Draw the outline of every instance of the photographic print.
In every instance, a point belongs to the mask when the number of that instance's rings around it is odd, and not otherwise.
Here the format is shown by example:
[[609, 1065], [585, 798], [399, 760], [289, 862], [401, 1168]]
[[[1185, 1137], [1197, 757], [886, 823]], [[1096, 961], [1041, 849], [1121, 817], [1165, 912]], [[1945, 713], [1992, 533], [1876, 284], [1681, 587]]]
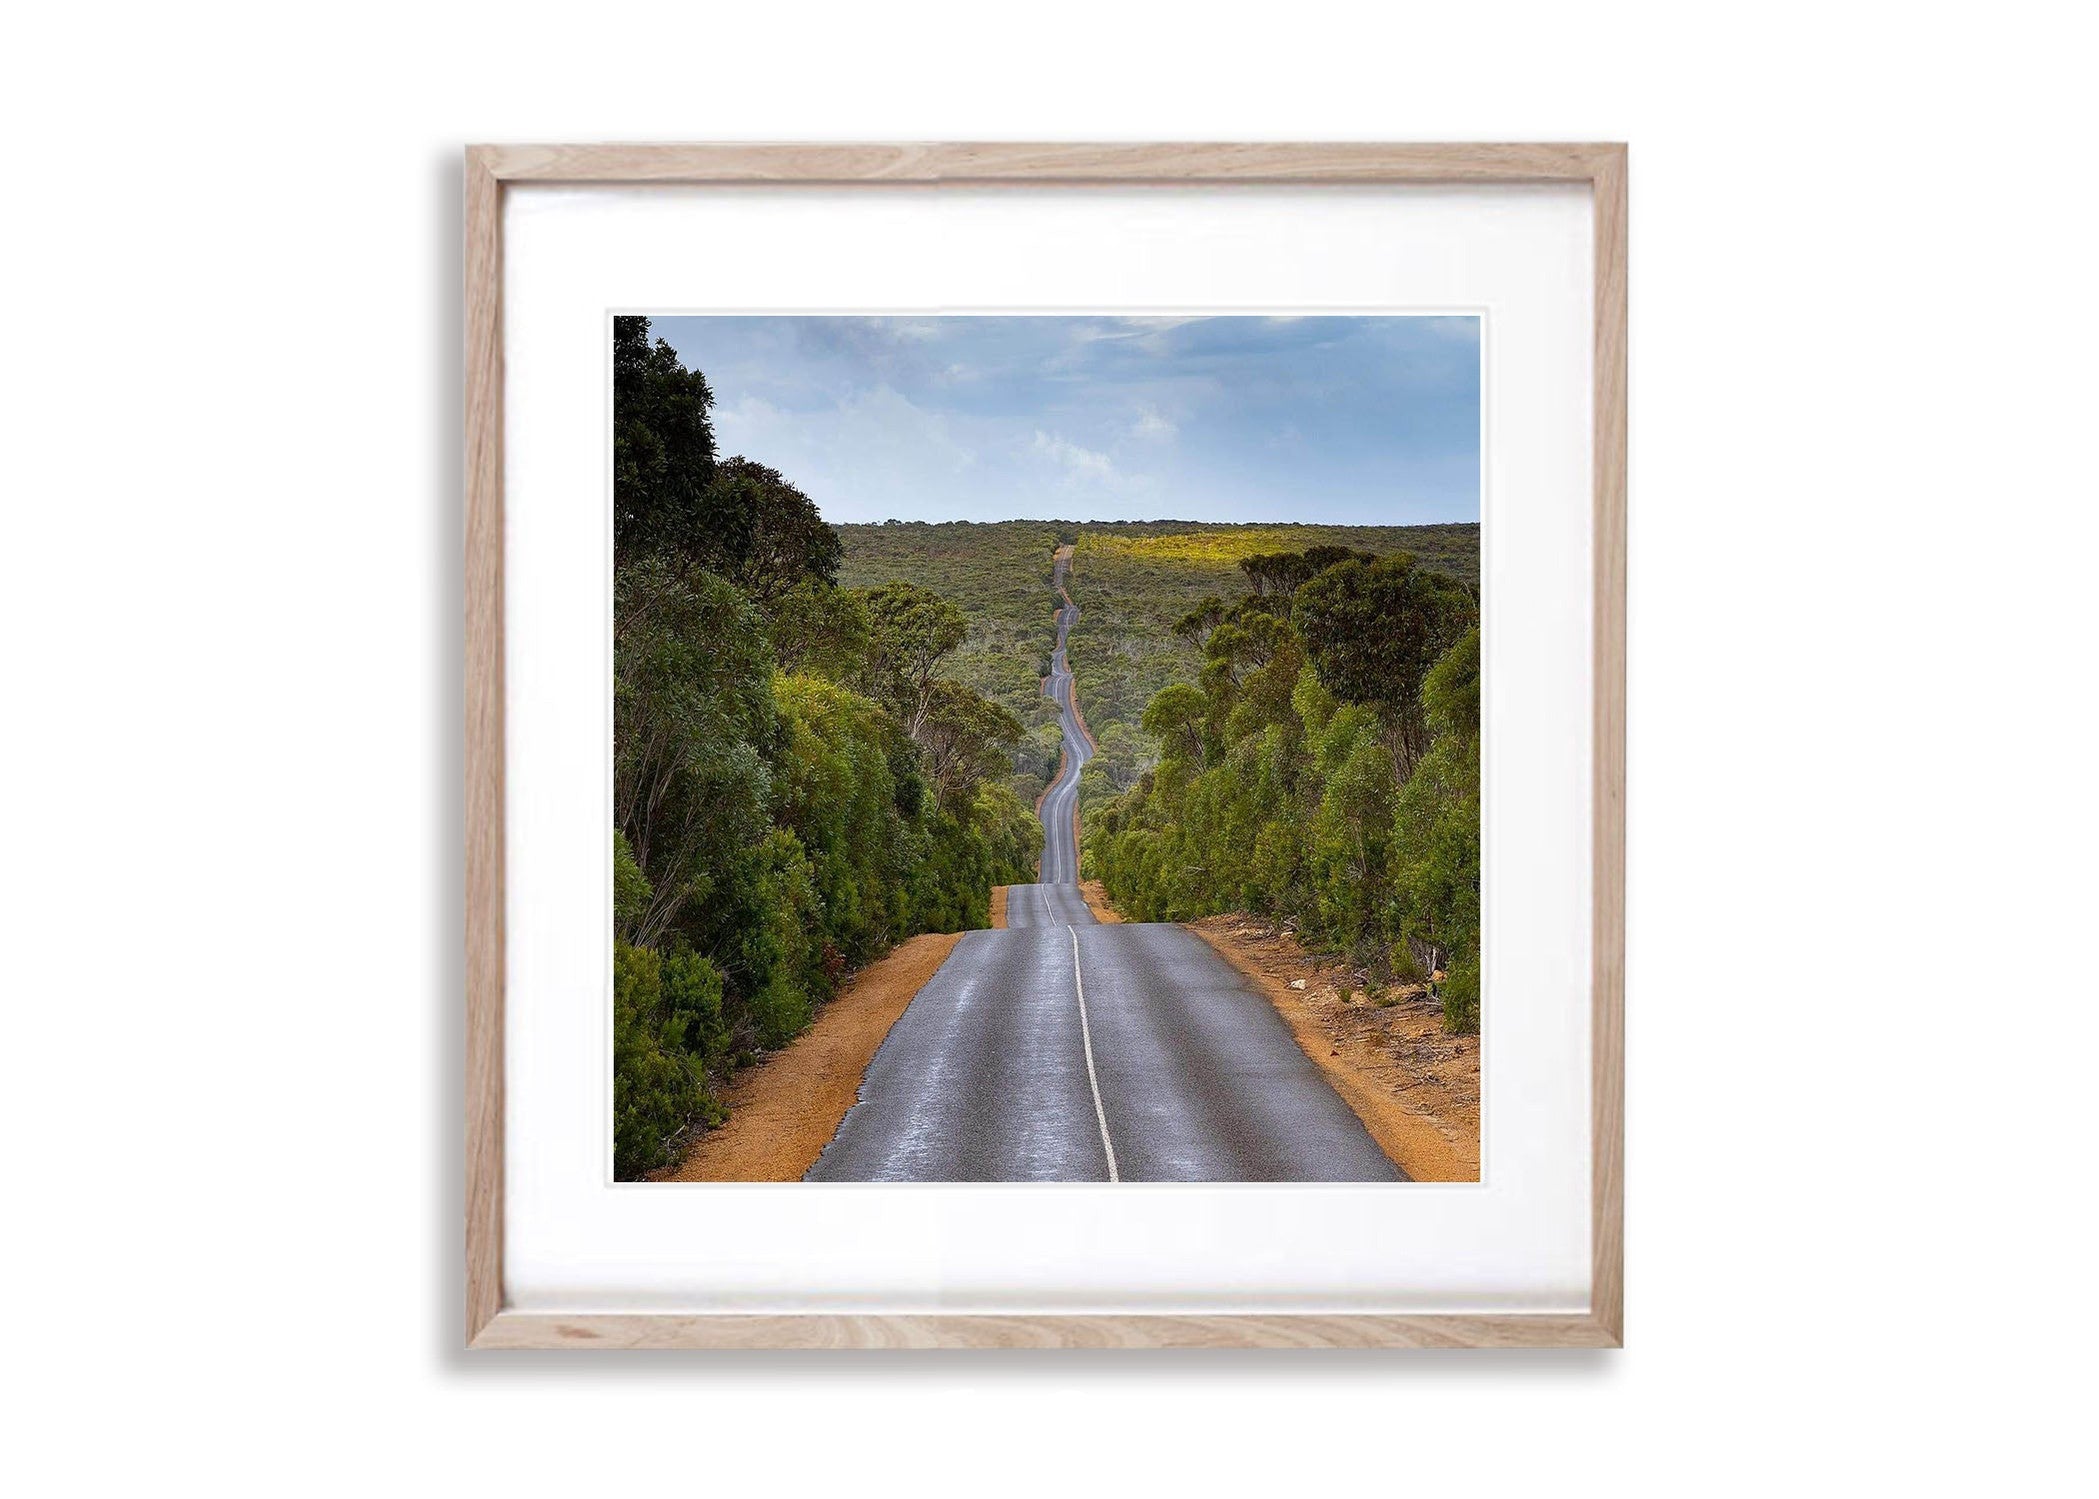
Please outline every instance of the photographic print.
[[612, 1176], [631, 1182], [1471, 1182], [1480, 1168], [1481, 320], [1476, 316], [698, 316], [650, 312], [609, 319], [613, 531]]

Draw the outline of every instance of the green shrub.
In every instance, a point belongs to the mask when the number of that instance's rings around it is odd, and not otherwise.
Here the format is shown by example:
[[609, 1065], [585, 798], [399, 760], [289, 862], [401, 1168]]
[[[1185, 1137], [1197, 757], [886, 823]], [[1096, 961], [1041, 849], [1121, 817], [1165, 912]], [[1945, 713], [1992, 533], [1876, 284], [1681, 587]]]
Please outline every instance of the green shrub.
[[631, 937], [648, 906], [653, 893], [650, 883], [639, 867], [623, 834], [615, 832], [613, 854], [614, 930], [623, 937]]
[[614, 1078], [613, 1123], [615, 1176], [628, 1181], [669, 1162], [671, 1143], [680, 1132], [696, 1123], [714, 1123], [725, 1115], [706, 1083], [704, 995], [710, 986], [718, 1019], [721, 980], [703, 957], [678, 961], [670, 987], [674, 998], [666, 997], [665, 962], [657, 952], [614, 940]]
[[1480, 1030], [1480, 961], [1477, 952], [1453, 960], [1440, 987], [1446, 1029], [1454, 1033], [1475, 1034]]

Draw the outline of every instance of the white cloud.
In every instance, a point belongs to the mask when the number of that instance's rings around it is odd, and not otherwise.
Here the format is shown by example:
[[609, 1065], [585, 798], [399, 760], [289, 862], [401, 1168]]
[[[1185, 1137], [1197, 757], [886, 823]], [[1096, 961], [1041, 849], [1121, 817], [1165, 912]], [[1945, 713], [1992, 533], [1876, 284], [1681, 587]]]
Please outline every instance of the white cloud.
[[829, 519], [879, 519], [891, 514], [907, 514], [929, 494], [947, 493], [976, 466], [977, 456], [967, 439], [953, 430], [947, 414], [918, 406], [889, 385], [881, 385], [847, 395], [826, 408], [790, 411], [753, 395], [717, 406], [714, 416], [718, 450], [724, 455], [744, 454], [778, 468], [807, 493]]
[[1178, 426], [1152, 406], [1139, 407], [1139, 413], [1130, 433], [1137, 438], [1162, 442], [1172, 441], [1178, 434]]
[[1072, 477], [1111, 481], [1116, 477], [1114, 465], [1108, 455], [1072, 443], [1060, 434], [1051, 434], [1036, 428], [1032, 444], [1033, 450], [1065, 469]]
[[1062, 490], [1099, 497], [1105, 495], [1127, 497], [1157, 494], [1159, 481], [1152, 474], [1124, 472], [1107, 453], [1087, 448], [1066, 438], [1062, 434], [1036, 429], [1027, 450], [1040, 459], [1049, 461], [1059, 471]]
[[1097, 323], [1080, 320], [1074, 323], [1068, 336], [1075, 346], [1103, 342], [1137, 341], [1140, 346], [1154, 353], [1162, 352], [1168, 347], [1162, 336], [1188, 324], [1209, 321], [1209, 315], [1174, 315], [1116, 318]]

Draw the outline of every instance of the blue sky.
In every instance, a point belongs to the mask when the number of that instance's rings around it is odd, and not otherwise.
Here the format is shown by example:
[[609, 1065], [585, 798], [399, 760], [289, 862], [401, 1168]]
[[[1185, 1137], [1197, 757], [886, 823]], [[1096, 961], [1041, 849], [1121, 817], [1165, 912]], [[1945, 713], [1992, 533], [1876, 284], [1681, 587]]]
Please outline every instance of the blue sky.
[[719, 449], [777, 467], [835, 522], [1014, 518], [1219, 520], [1391, 524], [1479, 519], [1479, 320], [1474, 317], [727, 317], [654, 317], [651, 326], [712, 384]]

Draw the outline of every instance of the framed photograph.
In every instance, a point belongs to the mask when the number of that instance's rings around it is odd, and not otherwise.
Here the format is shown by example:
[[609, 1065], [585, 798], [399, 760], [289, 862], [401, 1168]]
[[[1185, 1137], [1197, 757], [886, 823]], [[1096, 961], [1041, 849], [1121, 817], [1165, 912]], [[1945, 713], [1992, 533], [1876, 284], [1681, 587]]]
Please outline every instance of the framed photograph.
[[478, 146], [466, 152], [467, 1341], [475, 1348], [1619, 1346], [1622, 1340], [1626, 152], [1621, 145], [758, 145]]

